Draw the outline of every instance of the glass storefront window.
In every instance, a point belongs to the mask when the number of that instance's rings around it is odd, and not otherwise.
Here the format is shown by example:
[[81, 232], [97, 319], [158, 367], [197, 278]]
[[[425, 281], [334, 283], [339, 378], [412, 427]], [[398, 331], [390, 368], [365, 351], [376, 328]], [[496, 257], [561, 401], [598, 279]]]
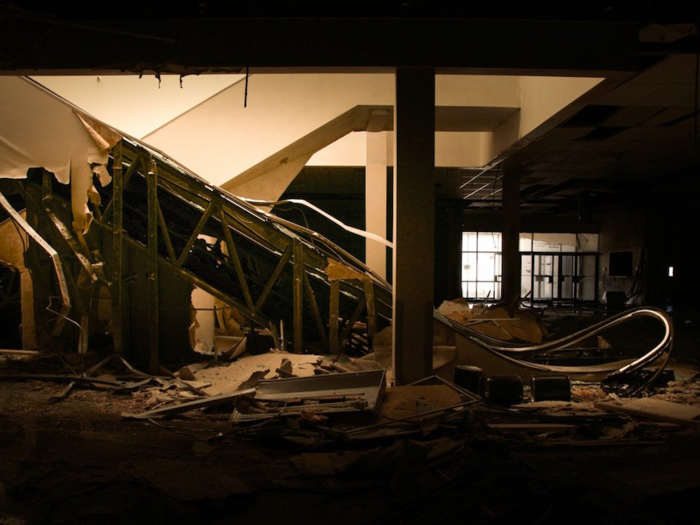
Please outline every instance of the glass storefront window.
[[[534, 299], [545, 300], [563, 299], [594, 300], [595, 275], [597, 266], [598, 234], [542, 233], [520, 233], [519, 245], [522, 258], [521, 269], [521, 297], [532, 296], [533, 279], [535, 283]], [[473, 300], [497, 300], [501, 299], [502, 265], [502, 234], [498, 232], [464, 232], [462, 242], [462, 291], [465, 298]]]

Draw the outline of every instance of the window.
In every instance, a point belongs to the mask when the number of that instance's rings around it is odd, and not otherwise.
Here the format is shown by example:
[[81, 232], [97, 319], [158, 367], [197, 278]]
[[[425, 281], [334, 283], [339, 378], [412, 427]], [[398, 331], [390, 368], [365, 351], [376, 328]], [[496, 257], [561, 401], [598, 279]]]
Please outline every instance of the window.
[[502, 237], [500, 232], [464, 232], [462, 246], [462, 287], [463, 297], [481, 300], [489, 299], [498, 300], [501, 296], [501, 255]]
[[[521, 269], [521, 297], [528, 297], [533, 301], [595, 300], [597, 286], [598, 234], [589, 234], [520, 233]], [[502, 268], [502, 234], [498, 232], [464, 232], [462, 242], [462, 296], [469, 300], [499, 300], [501, 296]]]

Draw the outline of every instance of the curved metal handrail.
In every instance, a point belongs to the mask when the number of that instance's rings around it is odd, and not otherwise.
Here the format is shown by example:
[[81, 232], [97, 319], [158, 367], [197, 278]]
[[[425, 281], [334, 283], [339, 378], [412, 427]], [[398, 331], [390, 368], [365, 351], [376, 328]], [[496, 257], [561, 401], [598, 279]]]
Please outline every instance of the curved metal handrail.
[[[529, 370], [549, 372], [555, 374], [580, 375], [603, 374], [616, 375], [634, 372], [654, 362], [666, 353], [666, 359], [654, 376], [659, 374], [668, 361], [673, 344], [674, 334], [672, 320], [663, 310], [653, 307], [636, 307], [557, 340], [538, 345], [524, 345], [516, 343], [506, 346], [502, 342], [478, 332], [439, 314], [435, 315], [441, 322], [446, 323], [462, 335], [484, 349], [511, 363]], [[660, 321], [665, 329], [664, 336], [656, 346], [639, 358], [620, 360], [608, 363], [588, 366], [556, 366], [533, 363], [515, 357], [553, 352], [571, 347], [606, 330], [639, 317], [651, 317]]]

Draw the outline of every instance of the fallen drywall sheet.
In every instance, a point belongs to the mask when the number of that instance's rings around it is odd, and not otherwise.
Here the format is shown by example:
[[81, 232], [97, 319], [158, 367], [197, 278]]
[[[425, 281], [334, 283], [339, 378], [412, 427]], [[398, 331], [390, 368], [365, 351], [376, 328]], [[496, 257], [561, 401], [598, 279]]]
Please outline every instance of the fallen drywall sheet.
[[240, 411], [237, 405], [231, 418], [232, 422], [237, 423], [275, 418], [281, 416], [319, 415], [333, 413], [370, 411], [376, 413], [381, 405], [386, 388], [386, 374], [384, 370], [371, 370], [369, 371], [287, 378], [263, 381], [260, 382], [253, 400], [255, 407], [241, 407], [245, 412]]
[[65, 184], [71, 183], [73, 229], [84, 230], [89, 226], [91, 216], [87, 209], [88, 193], [93, 186], [93, 169], [101, 178], [105, 177], [108, 150], [116, 141], [117, 134], [105, 126], [99, 125], [84, 114], [83, 119], [78, 115], [74, 107], [30, 80], [22, 77], [0, 77], [0, 113], [2, 133], [0, 137], [0, 177], [15, 178], [25, 178], [29, 168], [41, 167], [55, 174], [58, 181]]

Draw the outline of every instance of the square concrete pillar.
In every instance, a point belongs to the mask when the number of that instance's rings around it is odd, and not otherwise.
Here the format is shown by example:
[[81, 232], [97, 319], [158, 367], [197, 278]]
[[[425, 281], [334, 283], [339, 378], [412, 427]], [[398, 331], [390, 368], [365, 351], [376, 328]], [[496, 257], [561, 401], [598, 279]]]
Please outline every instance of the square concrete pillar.
[[432, 358], [433, 348], [432, 335], [434, 286], [435, 162], [435, 78], [434, 69], [396, 69], [396, 93], [394, 117], [395, 143], [394, 209], [393, 316], [394, 369], [397, 384], [407, 384], [432, 374]]
[[521, 284], [521, 257], [519, 249], [520, 219], [520, 177], [518, 171], [511, 171], [504, 174], [502, 200], [503, 211], [502, 246], [502, 286], [501, 301], [508, 303], [516, 301], [520, 298]]
[[[366, 132], [367, 152], [365, 179], [365, 207], [366, 231], [386, 239], [387, 223], [387, 196], [388, 132]], [[386, 246], [372, 239], [366, 239], [366, 265], [383, 278], [386, 279]]]

